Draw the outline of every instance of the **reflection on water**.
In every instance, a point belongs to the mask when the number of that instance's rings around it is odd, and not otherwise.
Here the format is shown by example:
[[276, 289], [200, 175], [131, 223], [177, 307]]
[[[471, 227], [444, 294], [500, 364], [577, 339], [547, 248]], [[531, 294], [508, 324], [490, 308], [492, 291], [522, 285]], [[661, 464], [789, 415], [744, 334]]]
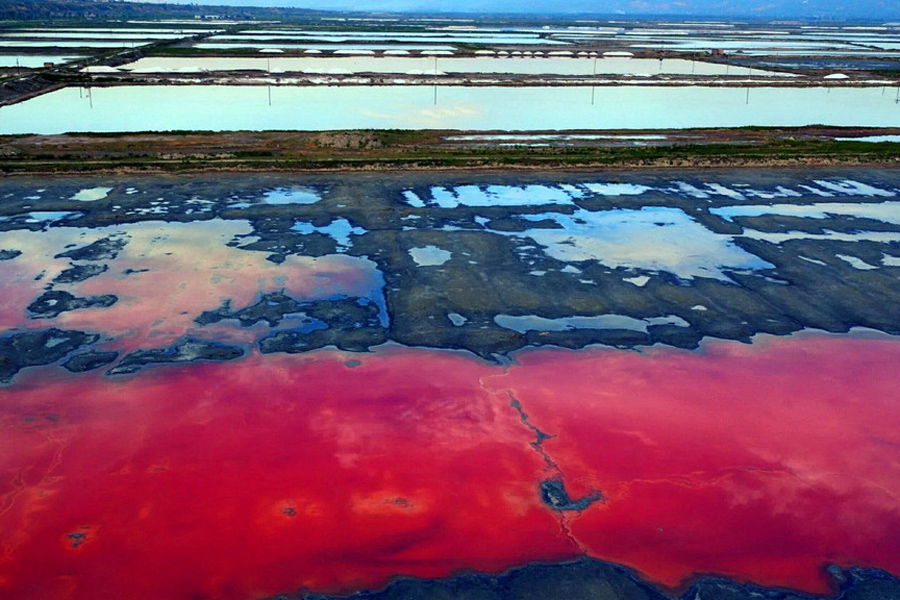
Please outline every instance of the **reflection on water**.
[[681, 327], [688, 327], [690, 323], [674, 315], [644, 319], [639, 319], [623, 315], [610, 314], [594, 316], [575, 316], [550, 319], [534, 315], [515, 316], [499, 314], [493, 320], [502, 327], [523, 333], [530, 331], [570, 331], [578, 329], [621, 329], [647, 333], [647, 327], [657, 325], [669, 325]]
[[0, 55], [0, 68], [13, 68], [17, 67], [28, 68], [41, 68], [48, 62], [59, 64], [68, 62], [82, 58], [81, 56], [39, 55], [24, 54], [22, 55]]
[[834, 139], [838, 141], [851, 141], [875, 143], [882, 143], [886, 142], [895, 143], [900, 143], [900, 135], [883, 135], [879, 136], [846, 137], [838, 137]]
[[[538, 185], [514, 186], [492, 185], [486, 186], [464, 185], [451, 188], [439, 187], [431, 187], [429, 204], [441, 208], [501, 206], [521, 206], [551, 204], [572, 204], [572, 199], [583, 196], [583, 192], [573, 185], [552, 186]], [[406, 191], [403, 196], [412, 207], [425, 207], [427, 203], [414, 192]]]
[[[109, 342], [105, 348], [130, 349], [164, 347], [188, 334], [204, 338], [208, 334], [192, 320], [204, 311], [215, 310], [226, 301], [238, 307], [252, 305], [259, 294], [281, 292], [301, 302], [339, 296], [368, 298], [383, 306], [381, 273], [369, 259], [330, 254], [319, 258], [291, 255], [280, 265], [267, 261], [264, 253], [247, 251], [227, 245], [236, 237], [251, 233], [248, 222], [215, 220], [184, 223], [149, 222], [101, 228], [56, 227], [51, 232], [9, 231], [2, 233], [2, 248], [19, 250], [22, 254], [12, 261], [0, 261], [0, 279], [8, 290], [0, 301], [0, 328], [33, 328], [54, 327], [102, 332]], [[82, 298], [114, 293], [119, 301], [109, 308], [88, 308], [63, 312], [53, 319], [29, 320], [27, 307], [51, 281], [72, 266], [105, 265], [109, 268], [81, 281], [53, 286]], [[115, 251], [108, 251], [98, 257], [83, 252], [70, 258], [59, 255], [73, 248], [82, 248], [111, 239], [118, 240]], [[236, 329], [232, 331], [215, 331], [216, 335], [231, 340], [253, 341]]]
[[528, 238], [539, 244], [548, 256], [564, 262], [596, 261], [610, 267], [621, 267], [654, 272], [665, 271], [687, 281], [699, 276], [728, 281], [726, 270], [767, 269], [775, 266], [735, 245], [731, 236], [714, 233], [691, 218], [680, 209], [665, 207], [645, 207], [639, 210], [623, 209], [593, 212], [579, 209], [572, 214], [548, 213], [521, 215], [522, 219], [535, 222], [551, 221], [559, 228], [537, 227], [518, 232], [502, 234]]
[[128, 48], [137, 47], [151, 43], [152, 40], [106, 40], [90, 39], [62, 40], [46, 38], [42, 40], [17, 40], [3, 39], [0, 43], [0, 49], [7, 48], [101, 48]]
[[70, 131], [231, 130], [312, 130], [385, 128], [538, 130], [557, 129], [616, 129], [760, 126], [798, 126], [816, 124], [851, 126], [900, 126], [900, 106], [878, 88], [739, 88], [699, 86], [601, 86], [591, 90], [585, 87], [475, 87], [449, 86], [437, 88], [437, 103], [431, 86], [320, 87], [314, 86], [201, 86], [146, 86], [93, 88], [90, 102], [75, 88], [62, 89], [25, 102], [0, 108], [0, 134], [29, 133], [55, 134]]
[[[405, 575], [437, 577], [464, 570], [501, 571], [533, 561], [565, 561], [587, 555], [628, 565], [650, 581], [674, 587], [701, 572], [824, 594], [827, 564], [866, 565], [900, 573], [900, 412], [896, 411], [900, 346], [896, 337], [857, 329], [848, 335], [765, 336], [818, 326], [846, 332], [855, 321], [897, 332], [895, 246], [802, 241], [781, 248], [749, 240], [749, 224], [773, 230], [786, 215], [818, 232], [826, 222], [848, 237], [876, 219], [869, 234], [899, 235], [894, 172], [854, 169], [853, 177], [792, 171], [729, 172], [711, 181], [709, 171], [620, 173], [622, 181], [603, 181], [602, 176], [432, 173], [121, 178], [12, 179], [0, 181], [0, 436], [1, 596], [12, 598], [263, 598], [296, 590], [348, 594]], [[572, 507], [552, 506], [542, 493], [548, 480], [572, 496]], [[590, 506], [573, 506], [600, 490], [603, 498]]]
[[[885, 336], [763, 338], [751, 346], [718, 340], [699, 353], [660, 348], [641, 353], [596, 348], [578, 352], [545, 350], [523, 353], [506, 368], [454, 353], [395, 347], [353, 354], [327, 350], [307, 356], [254, 355], [226, 364], [194, 364], [117, 379], [83, 374], [0, 389], [0, 449], [4, 509], [0, 516], [8, 548], [0, 565], [0, 590], [11, 598], [30, 598], [35, 588], [53, 597], [92, 600], [102, 594], [118, 598], [271, 597], [300, 588], [350, 593], [361, 588], [378, 588], [397, 575], [443, 577], [460, 570], [500, 571], [532, 561], [570, 560], [585, 554], [629, 565], [647, 578], [674, 588], [697, 573], [718, 573], [754, 582], [831, 595], [824, 564], [865, 565], [899, 571], [897, 494], [900, 488], [900, 421], [896, 407], [898, 342]], [[546, 432], [538, 441], [574, 498], [601, 489], [605, 499], [568, 519], [570, 537], [560, 535], [560, 517], [546, 508], [537, 492], [549, 466], [534, 449], [536, 431]]]
[[4, 45], [9, 38], [28, 38], [53, 40], [60, 39], [82, 39], [91, 40], [98, 39], [117, 40], [121, 39], [132, 40], [166, 40], [179, 39], [191, 34], [187, 33], [170, 33], [148, 32], [141, 33], [133, 32], [115, 32], [108, 30], [104, 32], [86, 31], [30, 31], [6, 32], [0, 35], [0, 45]]
[[73, 196], [71, 199], [83, 201], [96, 201], [105, 198], [113, 188], [109, 187], [96, 187], [92, 188], [82, 189]]
[[847, 203], [835, 202], [829, 203], [797, 204], [748, 205], [711, 208], [710, 212], [718, 215], [730, 221], [737, 217], [752, 217], [764, 215], [792, 216], [813, 219], [824, 219], [833, 216], [850, 216], [858, 218], [870, 219], [900, 225], [900, 202], [894, 201], [877, 203]]
[[449, 261], [452, 256], [451, 252], [432, 245], [410, 248], [408, 252], [417, 266], [439, 266]]
[[309, 235], [315, 233], [322, 234], [332, 238], [337, 243], [337, 251], [340, 253], [345, 252], [351, 248], [351, 242], [350, 235], [357, 236], [365, 234], [366, 230], [360, 227], [353, 226], [346, 218], [340, 218], [332, 220], [328, 225], [322, 226], [316, 226], [311, 223], [303, 221], [297, 221], [290, 229], [304, 235]]
[[263, 202], [267, 204], [277, 205], [286, 204], [313, 204], [319, 201], [321, 197], [317, 191], [308, 188], [298, 187], [290, 188], [277, 188], [265, 193], [263, 197]]
[[670, 40], [665, 42], [632, 44], [633, 48], [676, 50], [674, 51], [706, 50], [710, 48], [717, 48], [730, 51], [768, 50], [785, 50], [804, 51], [814, 55], [820, 50], [841, 49], [859, 49], [851, 43], [811, 41], [788, 41], [775, 39], [761, 40], [733, 40], [721, 39], [715, 40], [700, 38], [695, 38], [690, 40]]

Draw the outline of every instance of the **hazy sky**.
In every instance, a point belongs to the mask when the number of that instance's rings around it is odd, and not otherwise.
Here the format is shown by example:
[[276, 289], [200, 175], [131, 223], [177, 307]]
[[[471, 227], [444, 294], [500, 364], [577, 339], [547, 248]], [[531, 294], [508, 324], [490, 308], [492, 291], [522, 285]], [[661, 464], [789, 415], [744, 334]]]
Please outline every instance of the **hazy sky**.
[[789, 18], [794, 17], [836, 19], [864, 19], [881, 20], [900, 19], [900, 0], [570, 0], [563, 2], [555, 0], [298, 0], [191, 0], [197, 4], [220, 4], [270, 6], [286, 6], [332, 10], [448, 12], [541, 13], [591, 13], [599, 15], [697, 15], [752, 18]]

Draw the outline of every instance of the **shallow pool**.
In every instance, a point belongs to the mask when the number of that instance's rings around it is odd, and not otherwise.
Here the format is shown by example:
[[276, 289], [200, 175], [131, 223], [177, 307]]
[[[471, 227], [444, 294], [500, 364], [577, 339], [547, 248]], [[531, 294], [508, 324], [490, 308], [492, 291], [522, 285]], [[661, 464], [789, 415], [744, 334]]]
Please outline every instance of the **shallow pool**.
[[0, 108], [0, 134], [189, 130], [320, 130], [374, 128], [489, 130], [622, 129], [811, 125], [900, 127], [900, 106], [894, 102], [894, 94], [883, 94], [881, 88], [801, 88], [629, 85], [589, 87], [338, 86], [155, 86], [94, 87], [89, 96], [83, 89], [65, 88], [22, 103]]

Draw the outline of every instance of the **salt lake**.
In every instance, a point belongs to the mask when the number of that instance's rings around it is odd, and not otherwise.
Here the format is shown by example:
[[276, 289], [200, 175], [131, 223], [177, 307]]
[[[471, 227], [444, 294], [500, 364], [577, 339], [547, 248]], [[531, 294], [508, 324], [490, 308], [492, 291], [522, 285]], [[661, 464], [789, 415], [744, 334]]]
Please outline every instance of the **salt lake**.
[[406, 86], [273, 86], [125, 85], [85, 90], [66, 88], [0, 109], [0, 134], [190, 130], [324, 130], [370, 128], [493, 130], [633, 129], [762, 126], [798, 126], [811, 125], [899, 127], [900, 107], [895, 101], [895, 92], [881, 87], [762, 87], [623, 85], [588, 87]]

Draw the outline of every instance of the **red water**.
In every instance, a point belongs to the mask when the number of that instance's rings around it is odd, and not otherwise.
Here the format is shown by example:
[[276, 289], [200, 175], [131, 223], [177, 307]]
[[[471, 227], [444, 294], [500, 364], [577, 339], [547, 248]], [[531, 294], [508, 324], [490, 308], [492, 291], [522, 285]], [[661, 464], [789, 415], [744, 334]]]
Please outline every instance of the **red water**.
[[824, 593], [828, 583], [820, 568], [825, 563], [879, 566], [900, 574], [900, 370], [900, 341], [803, 336], [797, 339], [770, 339], [752, 346], [730, 343], [709, 344], [703, 354], [656, 349], [643, 356], [632, 353], [535, 353], [524, 356], [509, 383], [535, 423], [556, 436], [545, 445], [573, 484], [601, 488], [610, 500], [606, 505], [589, 510], [571, 524], [573, 532], [591, 554], [632, 566], [658, 582], [675, 587], [691, 573], [715, 573], [766, 584]]
[[[454, 353], [396, 348], [363, 355], [322, 352], [301, 356], [253, 356], [233, 363], [154, 368], [131, 378], [65, 375], [44, 368], [24, 372], [0, 394], [0, 594], [12, 598], [248, 598], [305, 588], [333, 592], [381, 586], [393, 575], [443, 576], [464, 568], [495, 572], [535, 560], [557, 560], [578, 556], [578, 544], [594, 556], [627, 564], [654, 581], [676, 587], [696, 573], [713, 572], [767, 584], [824, 592], [823, 563], [875, 566], [900, 574], [900, 501], [900, 339], [805, 336], [744, 344], [711, 342], [701, 354], [663, 348], [642, 354], [610, 350], [526, 352], [512, 367], [500, 368]], [[558, 517], [539, 502], [538, 483], [545, 476], [543, 458], [529, 446], [535, 437], [509, 405], [511, 395], [520, 401], [532, 424], [554, 437], [542, 446], [562, 468], [570, 496], [601, 488], [608, 500], [568, 519], [574, 539], [562, 535]]]

